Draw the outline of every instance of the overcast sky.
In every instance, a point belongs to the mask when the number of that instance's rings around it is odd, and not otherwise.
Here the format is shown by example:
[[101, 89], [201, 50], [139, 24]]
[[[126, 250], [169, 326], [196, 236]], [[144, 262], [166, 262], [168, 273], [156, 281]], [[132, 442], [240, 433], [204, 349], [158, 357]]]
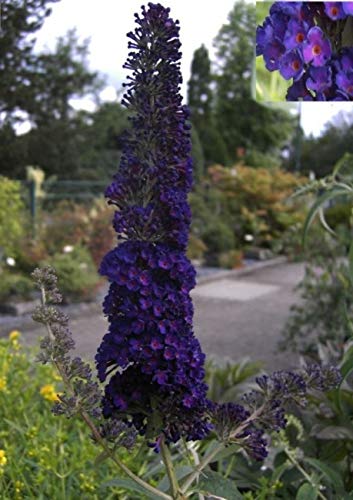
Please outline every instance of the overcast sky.
[[[79, 37], [90, 38], [90, 68], [106, 75], [109, 87], [104, 94], [108, 99], [112, 97], [114, 87], [118, 91], [126, 76], [122, 66], [127, 56], [127, 44], [126, 33], [134, 29], [134, 13], [139, 12], [143, 2], [139, 0], [62, 0], [51, 7], [53, 11], [38, 34], [37, 50], [47, 47], [53, 50], [57, 37], [65, 34], [70, 29], [76, 26]], [[182, 69], [184, 80], [183, 93], [185, 97], [186, 83], [189, 77], [192, 57], [194, 50], [204, 43], [212, 53], [212, 43], [220, 28], [227, 21], [227, 17], [234, 4], [234, 0], [218, 0], [210, 2], [203, 0], [167, 0], [163, 3], [171, 8], [171, 16], [175, 19], [179, 19], [181, 28], [180, 34], [182, 43]], [[341, 109], [353, 112], [353, 103], [302, 103], [302, 125], [306, 134], [313, 133], [318, 135], [328, 120]]]

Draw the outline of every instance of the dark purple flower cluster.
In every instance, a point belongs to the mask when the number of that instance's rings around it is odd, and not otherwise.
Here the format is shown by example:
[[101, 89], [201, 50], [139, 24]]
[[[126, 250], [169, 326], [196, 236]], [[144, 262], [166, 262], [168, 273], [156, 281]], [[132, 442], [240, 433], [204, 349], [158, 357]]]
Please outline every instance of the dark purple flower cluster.
[[250, 392], [243, 397], [245, 406], [232, 403], [214, 404], [211, 411], [211, 417], [218, 439], [226, 444], [233, 443], [239, 444], [249, 455], [257, 460], [263, 460], [267, 455], [267, 443], [264, 437], [265, 432], [277, 432], [286, 427], [285, 408], [287, 403], [292, 402], [303, 406], [307, 404], [307, 399], [309, 391], [327, 391], [339, 385], [341, 378], [339, 370], [331, 365], [317, 365], [312, 364], [305, 367], [301, 372], [283, 371], [278, 371], [269, 376], [264, 375], [256, 379], [259, 389]]
[[219, 440], [227, 444], [231, 442], [239, 444], [249, 455], [256, 460], [264, 460], [268, 454], [266, 446], [268, 442], [263, 438], [264, 430], [255, 426], [251, 421], [247, 422], [250, 417], [250, 412], [241, 405], [233, 403], [224, 403], [222, 404], [215, 404], [213, 409], [212, 416], [214, 423], [214, 429]]
[[353, 101], [353, 47], [346, 43], [346, 34], [353, 15], [353, 2], [275, 2], [270, 9], [270, 14], [265, 20], [262, 26], [258, 26], [256, 37], [256, 54], [263, 56], [266, 68], [270, 71], [278, 70], [285, 80], [294, 80], [289, 88], [286, 97], [288, 101], [304, 100], [309, 101]]
[[130, 53], [125, 67], [133, 71], [122, 103], [128, 107], [132, 126], [126, 135], [120, 167], [105, 195], [117, 208], [113, 224], [120, 240], [118, 246], [104, 257], [100, 270], [101, 274], [108, 277], [111, 285], [104, 303], [104, 313], [108, 316], [109, 328], [98, 350], [96, 360], [100, 381], [107, 381], [103, 403], [104, 415], [108, 418], [125, 418], [158, 447], [158, 440], [163, 433], [167, 442], [175, 442], [182, 436], [190, 441], [204, 437], [210, 429], [206, 412], [209, 406], [206, 396], [207, 387], [204, 383], [204, 356], [192, 328], [193, 308], [189, 292], [195, 286], [195, 271], [185, 255], [190, 219], [190, 211], [187, 196], [192, 184], [192, 168], [189, 126], [186, 122], [188, 115], [181, 103], [179, 88], [181, 81], [179, 27], [169, 16], [169, 10], [151, 2], [147, 9], [142, 6], [142, 16], [135, 15], [138, 26], [134, 32], [128, 34]]

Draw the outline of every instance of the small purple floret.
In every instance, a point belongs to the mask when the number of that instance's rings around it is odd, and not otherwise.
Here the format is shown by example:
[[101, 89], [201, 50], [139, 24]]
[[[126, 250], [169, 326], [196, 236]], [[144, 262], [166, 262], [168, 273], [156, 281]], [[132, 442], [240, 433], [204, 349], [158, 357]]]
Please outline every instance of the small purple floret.
[[332, 54], [330, 41], [326, 37], [322, 30], [317, 25], [309, 30], [307, 35], [307, 39], [303, 45], [303, 57], [305, 63], [310, 63], [314, 66], [324, 66]]

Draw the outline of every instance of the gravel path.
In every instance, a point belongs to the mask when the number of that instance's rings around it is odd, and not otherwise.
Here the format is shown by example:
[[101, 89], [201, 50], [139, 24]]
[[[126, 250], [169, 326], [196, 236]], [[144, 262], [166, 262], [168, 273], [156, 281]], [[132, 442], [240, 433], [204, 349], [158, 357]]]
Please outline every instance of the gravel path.
[[[293, 288], [302, 278], [304, 271], [304, 265], [299, 263], [287, 263], [255, 271], [245, 276], [224, 278], [214, 282], [198, 285], [193, 292], [195, 312], [195, 333], [201, 342], [204, 352], [208, 355], [226, 356], [235, 360], [246, 356], [263, 362], [266, 368], [270, 370], [288, 368], [297, 364], [297, 356], [290, 353], [275, 353], [276, 346], [280, 338], [280, 332], [288, 316], [290, 305], [297, 300]], [[85, 316], [70, 321], [79, 354], [91, 360], [106, 329], [106, 321], [100, 313], [88, 312]], [[25, 343], [32, 344], [37, 342], [44, 330], [25, 330], [23, 336]]]

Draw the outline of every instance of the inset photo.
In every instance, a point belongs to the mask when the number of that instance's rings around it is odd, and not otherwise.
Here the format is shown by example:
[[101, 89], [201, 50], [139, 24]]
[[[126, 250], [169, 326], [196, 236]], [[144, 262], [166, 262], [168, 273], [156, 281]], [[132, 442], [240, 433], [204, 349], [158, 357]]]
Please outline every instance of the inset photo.
[[257, 23], [256, 36], [256, 75], [254, 92], [258, 101], [353, 101], [353, 2], [256, 2]]

